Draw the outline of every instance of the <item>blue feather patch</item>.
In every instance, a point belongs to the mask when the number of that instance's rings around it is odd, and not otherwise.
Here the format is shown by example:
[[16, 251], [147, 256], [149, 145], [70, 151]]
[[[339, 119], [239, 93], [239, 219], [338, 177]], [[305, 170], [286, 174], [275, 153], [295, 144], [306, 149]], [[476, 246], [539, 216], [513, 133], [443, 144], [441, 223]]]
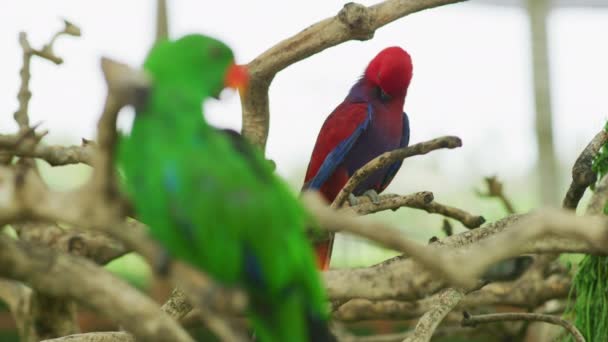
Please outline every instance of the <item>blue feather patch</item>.
[[179, 177], [177, 169], [173, 163], [165, 167], [163, 175], [164, 179], [164, 188], [169, 195], [168, 198], [169, 214], [175, 224], [179, 229], [186, 241], [188, 241], [193, 245], [195, 245], [195, 236], [196, 226], [191, 221], [188, 216], [178, 202], [178, 194], [180, 186]]
[[[381, 190], [384, 190], [392, 180], [402, 165], [402, 160], [394, 163], [390, 165], [387, 171], [381, 184]], [[409, 120], [407, 114], [403, 111], [403, 120], [402, 137], [400, 143], [400, 148], [407, 147], [409, 143], [410, 133]]]
[[351, 149], [360, 136], [368, 127], [372, 120], [373, 114], [373, 109], [371, 103], [368, 104], [367, 117], [354, 131], [349, 137], [338, 144], [326, 157], [314, 178], [306, 184], [306, 188], [313, 189], [320, 189], [325, 182], [334, 171], [339, 164], [343, 161], [346, 155]]
[[262, 267], [257, 257], [251, 248], [246, 242], [243, 249], [243, 261], [244, 265], [245, 277], [248, 283], [257, 288], [264, 288], [266, 285], [265, 279], [263, 273]]

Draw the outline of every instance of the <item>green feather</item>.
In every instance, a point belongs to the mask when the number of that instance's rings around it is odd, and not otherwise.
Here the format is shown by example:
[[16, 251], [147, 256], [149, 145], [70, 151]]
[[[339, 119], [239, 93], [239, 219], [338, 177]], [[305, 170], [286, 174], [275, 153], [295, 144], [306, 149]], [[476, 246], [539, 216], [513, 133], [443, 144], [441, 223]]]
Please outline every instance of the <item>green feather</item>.
[[260, 341], [307, 341], [312, 340], [310, 318], [319, 320], [325, 330], [328, 316], [326, 297], [316, 270], [312, 251], [305, 237], [306, 213], [288, 186], [275, 176], [260, 152], [245, 142], [234, 139], [208, 125], [203, 118], [201, 103], [207, 97], [218, 94], [222, 90], [227, 69], [233, 62], [233, 55], [230, 49], [219, 41], [199, 35], [188, 35], [176, 41], [164, 41], [152, 49], [143, 67], [153, 78], [153, 87], [137, 113], [130, 136], [123, 138], [119, 146], [118, 161], [126, 177], [126, 189], [132, 199], [139, 218], [150, 226], [150, 234], [165, 246], [169, 254], [203, 270], [227, 286], [242, 286], [250, 296], [250, 319]]
[[[565, 314], [569, 316], [574, 316], [575, 324], [584, 336], [587, 341], [608, 341], [608, 257], [604, 256], [586, 255], [580, 262], [576, 276], [574, 277], [573, 284], [569, 297], [569, 303]], [[608, 144], [605, 144], [593, 161], [592, 168], [597, 174], [599, 180], [608, 173]], [[608, 214], [608, 202], [604, 207], [604, 214]], [[604, 129], [608, 132], [608, 122]], [[573, 340], [569, 336], [568, 341]]]

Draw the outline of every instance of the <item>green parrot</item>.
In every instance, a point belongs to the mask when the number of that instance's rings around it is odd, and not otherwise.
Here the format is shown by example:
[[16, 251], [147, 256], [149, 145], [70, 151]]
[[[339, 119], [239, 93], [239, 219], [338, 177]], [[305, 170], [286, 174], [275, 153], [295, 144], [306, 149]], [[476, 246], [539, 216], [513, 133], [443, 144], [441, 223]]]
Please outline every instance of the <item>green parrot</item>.
[[172, 41], [161, 41], [151, 49], [143, 67], [152, 79], [152, 87], [137, 100], [135, 117], [130, 135], [121, 138], [116, 160], [125, 175], [125, 188], [133, 203], [139, 219], [150, 226], [150, 234], [163, 245], [170, 256], [184, 261], [202, 270], [226, 286], [239, 286], [247, 291], [249, 298], [248, 314], [257, 338], [262, 341], [334, 341], [327, 324], [328, 316], [327, 299], [315, 266], [315, 260], [304, 230], [307, 214], [293, 193], [272, 171], [262, 154], [235, 132], [223, 132], [212, 127], [203, 118], [202, 103], [206, 98], [218, 95], [225, 86], [241, 87], [247, 77], [244, 68], [235, 65], [232, 50], [221, 42], [209, 37], [194, 34]]

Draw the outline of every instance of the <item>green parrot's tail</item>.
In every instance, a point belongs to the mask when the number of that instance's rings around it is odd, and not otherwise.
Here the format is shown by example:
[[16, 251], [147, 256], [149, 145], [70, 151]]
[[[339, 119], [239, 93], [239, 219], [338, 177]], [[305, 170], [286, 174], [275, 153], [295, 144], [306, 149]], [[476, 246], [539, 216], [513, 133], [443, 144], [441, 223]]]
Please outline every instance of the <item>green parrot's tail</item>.
[[580, 264], [578, 271], [575, 277], [572, 289], [576, 294], [576, 300], [568, 309], [566, 315], [574, 315], [575, 323], [577, 327], [588, 341], [608, 341], [608, 257], [591, 255], [584, 257]]
[[284, 341], [297, 342], [334, 342], [338, 340], [330, 333], [327, 321], [325, 318], [309, 309], [308, 305], [302, 300], [301, 296], [292, 293], [284, 297], [286, 299], [279, 302], [280, 306], [272, 308], [264, 303], [252, 303], [251, 311], [250, 315], [256, 337], [256, 341], [265, 342], [280, 342]]

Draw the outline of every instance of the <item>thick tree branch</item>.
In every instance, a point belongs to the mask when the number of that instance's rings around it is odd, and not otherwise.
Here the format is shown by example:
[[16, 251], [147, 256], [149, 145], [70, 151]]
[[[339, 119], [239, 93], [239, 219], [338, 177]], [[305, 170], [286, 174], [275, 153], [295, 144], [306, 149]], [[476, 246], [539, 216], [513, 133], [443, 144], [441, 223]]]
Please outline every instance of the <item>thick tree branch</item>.
[[466, 326], [473, 327], [479, 324], [490, 323], [504, 321], [518, 321], [522, 320], [527, 321], [539, 321], [561, 326], [567, 330], [572, 336], [575, 341], [580, 342], [586, 342], [583, 336], [574, 325], [567, 321], [556, 316], [533, 313], [502, 313], [494, 314], [472, 315], [465, 311], [463, 314], [462, 326]]
[[[404, 237], [399, 231], [387, 225], [378, 223], [363, 223], [349, 216], [336, 213], [322, 205], [320, 200], [308, 200], [309, 207], [315, 214], [322, 227], [331, 231], [341, 231], [358, 235], [379, 243], [389, 248], [400, 251], [415, 259], [428, 269], [443, 277], [455, 285], [467, 288], [474, 286], [477, 279], [489, 266], [502, 260], [528, 252], [529, 242], [556, 235], [564, 237], [583, 241], [589, 244], [594, 252], [606, 253], [608, 241], [608, 220], [601, 217], [578, 217], [562, 211], [546, 209], [535, 214], [516, 224], [508, 230], [483, 240], [474, 245], [462, 250], [439, 249], [421, 245]], [[466, 269], [460, 266], [467, 264]]]
[[435, 150], [445, 148], [451, 149], [463, 146], [459, 137], [450, 136], [445, 136], [425, 142], [419, 143], [406, 147], [387, 152], [375, 158], [359, 169], [355, 172], [331, 204], [331, 208], [336, 209], [341, 207], [348, 197], [349, 194], [364, 180], [376, 171], [392, 164], [397, 161], [413, 156], [426, 154]]
[[575, 162], [572, 171], [572, 181], [563, 201], [563, 208], [576, 209], [580, 200], [585, 192], [586, 188], [594, 184], [597, 179], [597, 175], [591, 168], [593, 160], [602, 146], [608, 141], [608, 133], [604, 130], [602, 130], [594, 137], [581, 153]]
[[241, 94], [243, 113], [243, 134], [253, 143], [264, 150], [269, 128], [269, 110], [268, 89], [275, 75], [290, 65], [328, 48], [350, 40], [366, 40], [372, 38], [375, 30], [406, 15], [430, 8], [462, 1], [463, 0], [426, 0], [422, 1], [402, 0], [388, 0], [369, 7], [354, 3], [348, 3], [336, 16], [328, 18], [310, 26], [299, 33], [277, 44], [263, 53], [248, 64], [248, 68], [251, 74], [250, 84], [246, 92]]
[[[445, 287], [446, 283], [415, 260], [406, 256], [400, 256], [371, 267], [344, 270], [338, 269], [324, 272], [326, 287], [330, 298], [337, 300], [347, 300], [352, 298], [413, 300], [432, 294]], [[511, 215], [477, 229], [467, 231], [444, 238], [429, 246], [435, 249], [465, 249], [481, 240], [509, 231], [521, 224], [525, 225], [531, 214], [524, 215]], [[583, 240], [550, 235], [540, 239], [534, 239], [520, 244], [521, 251], [513, 251], [512, 256], [529, 253], [552, 253], [559, 252], [588, 253], [603, 253], [596, 250], [591, 242]], [[466, 260], [458, 266], [457, 270], [463, 269], [462, 265], [468, 265], [470, 261]], [[589, 218], [580, 218], [584, 220]]]
[[[546, 278], [538, 277], [529, 277], [513, 282], [503, 282], [491, 283], [476, 291], [468, 293], [455, 308], [459, 310], [470, 310], [482, 307], [501, 306], [508, 305], [527, 309], [536, 307], [551, 299], [563, 299], [567, 298], [571, 284], [570, 276], [563, 274], [554, 274]], [[362, 298], [352, 299], [341, 305], [332, 313], [332, 318], [343, 321], [386, 320], [406, 320], [418, 318], [431, 309], [436, 302], [438, 294], [433, 295], [417, 300], [405, 301], [392, 299], [388, 300], [373, 300]], [[425, 296], [424, 289], [420, 288], [421, 296]], [[417, 276], [412, 273], [412, 277]]]

